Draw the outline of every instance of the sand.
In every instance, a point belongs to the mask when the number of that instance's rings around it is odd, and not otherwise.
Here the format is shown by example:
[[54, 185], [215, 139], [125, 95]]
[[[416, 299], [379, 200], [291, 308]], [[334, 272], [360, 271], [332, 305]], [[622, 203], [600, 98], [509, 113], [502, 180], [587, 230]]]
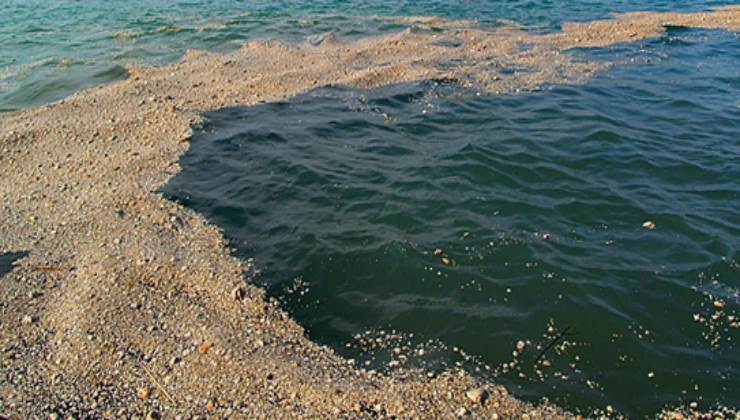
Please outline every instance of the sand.
[[[190, 50], [179, 64], [149, 68], [132, 68], [128, 80], [85, 90], [56, 103], [0, 117], [0, 218], [0, 252], [29, 252], [0, 282], [0, 355], [0, 413], [17, 418], [50, 415], [104, 417], [158, 416], [313, 417], [391, 417], [433, 418], [458, 416], [543, 418], [573, 416], [547, 403], [533, 405], [511, 397], [505, 389], [456, 370], [429, 376], [424, 372], [399, 370], [389, 375], [373, 374], [350, 364], [330, 350], [306, 339], [302, 328], [264, 295], [263, 290], [243, 280], [250, 264], [232, 256], [221, 232], [199, 215], [161, 197], [156, 191], [179, 170], [177, 163], [204, 111], [280, 100], [320, 86], [345, 85], [363, 88], [429, 79], [445, 79], [477, 91], [513, 93], [538, 89], [549, 83], [581, 83], [609, 64], [583, 61], [569, 49], [633, 42], [661, 35], [666, 24], [740, 31], [740, 7], [733, 6], [702, 13], [634, 13], [596, 22], [566, 25], [560, 34], [532, 35], [513, 25], [494, 30], [475, 29], [471, 23], [428, 18], [411, 18], [412, 28], [394, 35], [346, 41], [327, 36], [320, 44], [289, 45], [274, 40], [248, 43], [226, 56]], [[470, 389], [486, 390], [486, 401], [475, 401], [481, 392], [466, 395]]]

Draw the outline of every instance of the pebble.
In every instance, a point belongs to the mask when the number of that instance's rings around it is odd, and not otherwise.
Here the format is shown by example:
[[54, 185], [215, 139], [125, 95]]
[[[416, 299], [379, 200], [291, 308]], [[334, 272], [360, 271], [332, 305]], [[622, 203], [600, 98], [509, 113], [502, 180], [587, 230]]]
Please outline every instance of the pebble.
[[647, 229], [651, 230], [655, 229], [656, 226], [655, 223], [649, 220], [646, 220], [642, 225], [642, 227]]
[[208, 352], [213, 346], [213, 343], [209, 342], [204, 342], [198, 346], [198, 352], [202, 354], [204, 354]]
[[180, 360], [179, 358], [175, 356], [170, 359], [168, 363], [168, 367], [171, 369], [175, 367]]
[[475, 388], [467, 391], [466, 394], [467, 398], [474, 403], [478, 404], [482, 404], [485, 402], [489, 395], [487, 391], [481, 387], [479, 388]]
[[150, 388], [146, 387], [142, 387], [137, 390], [137, 395], [140, 399], [145, 401], [149, 399], [151, 392]]
[[464, 417], [468, 415], [470, 413], [468, 409], [464, 407], [461, 407], [457, 410], [456, 415], [458, 417]]
[[232, 291], [232, 297], [236, 300], [243, 300], [246, 295], [246, 293], [243, 287], [239, 286], [236, 286]]
[[525, 349], [526, 345], [526, 344], [524, 341], [520, 340], [516, 343], [516, 348], [519, 353], [520, 353]]

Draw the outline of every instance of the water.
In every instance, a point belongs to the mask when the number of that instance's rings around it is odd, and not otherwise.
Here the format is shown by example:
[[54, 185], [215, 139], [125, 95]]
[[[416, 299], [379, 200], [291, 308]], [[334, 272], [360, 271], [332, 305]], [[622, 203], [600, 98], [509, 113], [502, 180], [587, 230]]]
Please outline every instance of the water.
[[16, 252], [12, 253], [0, 253], [0, 279], [8, 273], [13, 270], [13, 264], [19, 259], [24, 257], [28, 254], [24, 252]]
[[[662, 38], [639, 45], [593, 50], [585, 54], [625, 62], [582, 86], [552, 86], [542, 92], [513, 96], [478, 97], [461, 89], [432, 82], [389, 87], [369, 92], [338, 88], [313, 91], [285, 102], [213, 112], [182, 159], [183, 170], [165, 189], [167, 195], [205, 215], [224, 230], [242, 257], [254, 257], [262, 272], [256, 277], [307, 329], [311, 337], [378, 369], [394, 355], [358, 347], [355, 336], [369, 330], [403, 333], [410, 343], [442, 342], [431, 357], [411, 357], [405, 365], [449, 365], [464, 359], [454, 347], [475, 358], [464, 366], [509, 386], [516, 395], [535, 401], [544, 396], [570, 409], [586, 411], [609, 405], [631, 416], [649, 415], [672, 403], [700, 401], [704, 408], [714, 403], [740, 406], [740, 330], [728, 316], [738, 316], [740, 273], [737, 251], [740, 241], [740, 44], [735, 33], [674, 29]], [[550, 349], [535, 366], [538, 351], [564, 330], [567, 347]], [[513, 369], [504, 369], [518, 340], [531, 341]], [[649, 56], [651, 64], [625, 64]], [[655, 229], [642, 227], [651, 220]]]
[[353, 37], [398, 31], [403, 27], [399, 23], [373, 17], [379, 15], [437, 15], [455, 18], [477, 18], [484, 25], [494, 25], [496, 19], [510, 19], [519, 21], [538, 31], [556, 30], [563, 21], [586, 20], [606, 17], [611, 11], [650, 10], [696, 10], [727, 2], [701, 0], [639, 0], [560, 2], [545, 0], [485, 1], [444, 1], [428, 0], [411, 2], [384, 0], [369, 2], [354, 0], [287, 1], [185, 0], [170, 1], [136, 0], [88, 0], [4, 0], [0, 14], [0, 112], [35, 106], [62, 98], [84, 87], [126, 78], [126, 66], [137, 64], [158, 64], [176, 61], [189, 47], [227, 52], [247, 40], [275, 37], [297, 43], [309, 36], [331, 31], [341, 36]]

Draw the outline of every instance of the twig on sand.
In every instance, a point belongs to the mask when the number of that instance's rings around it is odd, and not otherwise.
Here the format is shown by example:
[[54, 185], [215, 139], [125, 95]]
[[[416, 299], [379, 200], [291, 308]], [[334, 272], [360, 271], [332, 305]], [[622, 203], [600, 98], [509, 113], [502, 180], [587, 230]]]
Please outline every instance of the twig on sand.
[[142, 364], [143, 365], [140, 365], [145, 372], [146, 372], [149, 377], [150, 380], [160, 391], [170, 402], [173, 406], [177, 405], [176, 401], [170, 396], [164, 388], [157, 380], [153, 373]]

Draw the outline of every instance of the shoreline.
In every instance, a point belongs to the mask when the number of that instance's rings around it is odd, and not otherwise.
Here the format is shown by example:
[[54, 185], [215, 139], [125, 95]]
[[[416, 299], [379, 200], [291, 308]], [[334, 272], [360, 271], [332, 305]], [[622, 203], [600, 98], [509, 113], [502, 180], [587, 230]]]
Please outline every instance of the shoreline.
[[[384, 377], [353, 366], [330, 350], [307, 339], [302, 328], [265, 295], [263, 289], [243, 281], [250, 264], [231, 255], [223, 234], [200, 215], [164, 199], [157, 191], [180, 169], [178, 162], [204, 112], [231, 106], [247, 106], [284, 99], [318, 87], [336, 85], [370, 88], [393, 83], [445, 78], [467, 87], [494, 93], [514, 93], [539, 89], [546, 84], [581, 83], [609, 64], [582, 61], [568, 50], [633, 42], [662, 35], [665, 24], [740, 31], [740, 5], [703, 13], [629, 13], [610, 20], [565, 25], [562, 33], [533, 36], [515, 27], [489, 31], [441, 20], [430, 21], [438, 31], [422, 29], [344, 42], [328, 36], [320, 45], [290, 45], [274, 41], [249, 43], [226, 55], [190, 50], [180, 63], [160, 67], [132, 68], [127, 80], [83, 90], [63, 100], [41, 107], [0, 115], [2, 223], [0, 227], [0, 251], [29, 253], [0, 283], [5, 301], [0, 312], [2, 362], [0, 404], [3, 413], [17, 418], [53, 413], [102, 417], [192, 415], [270, 417], [451, 417], [459, 415], [544, 418], [573, 415], [547, 403], [536, 405], [515, 399], [502, 387], [479, 380], [462, 371], [450, 371], [428, 378], [425, 372], [403, 371]], [[525, 72], [501, 72], [507, 67], [529, 69]]]

